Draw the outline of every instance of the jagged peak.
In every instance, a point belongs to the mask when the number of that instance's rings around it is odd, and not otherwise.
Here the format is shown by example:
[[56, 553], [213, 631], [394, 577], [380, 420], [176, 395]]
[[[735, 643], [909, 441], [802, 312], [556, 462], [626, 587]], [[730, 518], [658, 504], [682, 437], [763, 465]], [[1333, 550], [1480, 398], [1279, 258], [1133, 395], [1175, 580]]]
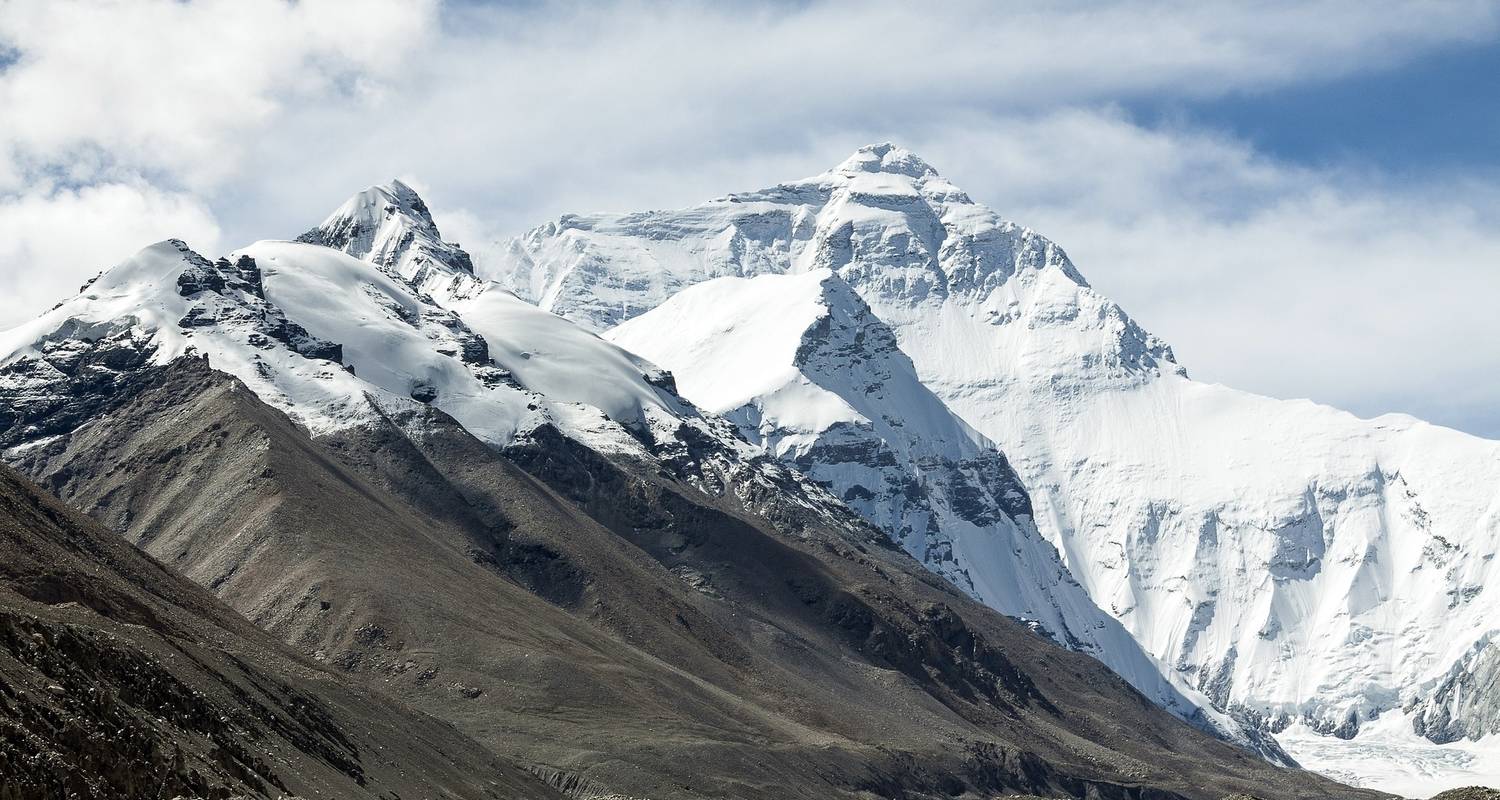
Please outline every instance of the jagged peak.
[[884, 142], [862, 146], [830, 172], [837, 173], [875, 173], [879, 172], [904, 175], [912, 178], [935, 177], [939, 174], [934, 168], [911, 151], [889, 142]]
[[414, 188], [399, 179], [394, 178], [387, 183], [374, 185], [354, 194], [325, 219], [319, 227], [325, 229], [335, 226], [343, 220], [368, 220], [377, 224], [385, 219], [399, 214], [418, 227], [429, 231], [437, 237], [437, 227], [425, 202]]
[[431, 265], [440, 265], [440, 269], [472, 280], [475, 272], [469, 254], [456, 244], [444, 241], [427, 205], [415, 189], [398, 178], [387, 183], [371, 186], [351, 196], [317, 227], [299, 236], [297, 241], [329, 247], [395, 270], [404, 278], [421, 284], [432, 277]]

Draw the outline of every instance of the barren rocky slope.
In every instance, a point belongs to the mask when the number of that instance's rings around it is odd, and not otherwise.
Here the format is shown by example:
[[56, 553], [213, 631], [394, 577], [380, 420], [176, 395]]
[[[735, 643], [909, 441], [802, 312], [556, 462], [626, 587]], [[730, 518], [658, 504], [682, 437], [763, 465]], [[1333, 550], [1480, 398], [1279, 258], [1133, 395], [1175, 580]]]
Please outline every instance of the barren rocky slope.
[[62, 505], [7, 467], [0, 465], [0, 798], [63, 798], [280, 797], [285, 795], [345, 797], [561, 798], [527, 772], [505, 763], [451, 727], [337, 677], [297, 655], [196, 586], [168, 570], [114, 534]]

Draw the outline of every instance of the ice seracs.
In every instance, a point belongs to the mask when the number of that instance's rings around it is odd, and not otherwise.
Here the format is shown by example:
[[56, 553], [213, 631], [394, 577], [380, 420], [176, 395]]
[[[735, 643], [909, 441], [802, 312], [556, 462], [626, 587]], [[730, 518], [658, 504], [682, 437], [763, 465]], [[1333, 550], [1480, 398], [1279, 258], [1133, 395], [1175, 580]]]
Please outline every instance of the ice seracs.
[[[1297, 721], [1330, 735], [1350, 736], [1375, 717], [1418, 707], [1464, 665], [1486, 663], [1471, 653], [1500, 619], [1500, 444], [1395, 415], [1367, 421], [1311, 402], [1276, 400], [1190, 380], [1169, 348], [1088, 284], [1057, 245], [979, 205], [912, 155], [887, 144], [866, 147], [828, 173], [675, 211], [565, 216], [516, 239], [492, 271], [522, 296], [588, 326], [603, 330], [656, 307], [685, 286], [721, 277], [833, 270], [893, 332], [924, 386], [1007, 455], [1030, 493], [1037, 525], [1090, 596], [1152, 653], [1228, 710], [1260, 717], [1272, 731]], [[1450, 718], [1441, 730], [1475, 730]], [[1465, 703], [1456, 714], [1482, 713]]]

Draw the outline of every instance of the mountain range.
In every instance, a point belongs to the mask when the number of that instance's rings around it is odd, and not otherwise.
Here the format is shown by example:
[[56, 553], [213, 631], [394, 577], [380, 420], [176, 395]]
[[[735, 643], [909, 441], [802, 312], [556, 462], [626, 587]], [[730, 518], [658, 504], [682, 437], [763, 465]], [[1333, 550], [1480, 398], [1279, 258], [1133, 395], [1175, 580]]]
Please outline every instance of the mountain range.
[[[1272, 736], [1299, 725], [1346, 738], [1380, 715], [1404, 715], [1433, 742], [1499, 733], [1491, 631], [1500, 446], [1402, 418], [1363, 421], [1313, 404], [1268, 400], [1190, 381], [1167, 347], [1093, 290], [1055, 245], [976, 204], [910, 152], [880, 144], [813, 178], [673, 212], [565, 217], [517, 239], [489, 263], [444, 240], [423, 199], [400, 181], [360, 192], [297, 241], [262, 241], [211, 260], [177, 239], [153, 245], [90, 281], [75, 297], [0, 337], [0, 457], [28, 477], [10, 479], [29, 508], [74, 507], [145, 551], [110, 545], [194, 594], [194, 625], [225, 627], [276, 658], [286, 686], [314, 685], [354, 711], [330, 724], [369, 725], [359, 753], [390, 748], [375, 733], [415, 725], [448, 761], [414, 749], [402, 796], [743, 797], [978, 797], [1013, 792], [1100, 798], [1377, 797], [1298, 769]], [[254, 759], [193, 743], [178, 763], [220, 764], [217, 787], [273, 796], [277, 781], [236, 779]], [[352, 796], [316, 757], [278, 759], [275, 780]], [[103, 530], [73, 516], [66, 531], [37, 522], [18, 535], [52, 543]], [[216, 669], [150, 652], [142, 657], [191, 686]], [[191, 739], [142, 713], [121, 723], [158, 742]], [[112, 614], [68, 598], [63, 613], [108, 631]], [[11, 570], [13, 585], [35, 584], [45, 560]], [[153, 591], [135, 572], [110, 579], [125, 592]], [[55, 728], [30, 733], [61, 749], [71, 741]], [[18, 590], [23, 614], [52, 601]]]

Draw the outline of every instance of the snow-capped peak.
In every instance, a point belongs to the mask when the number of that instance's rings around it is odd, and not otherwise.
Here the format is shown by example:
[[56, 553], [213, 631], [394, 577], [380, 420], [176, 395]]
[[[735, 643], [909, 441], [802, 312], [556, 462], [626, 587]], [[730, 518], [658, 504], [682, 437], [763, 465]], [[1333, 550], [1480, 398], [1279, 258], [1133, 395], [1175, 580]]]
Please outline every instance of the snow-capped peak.
[[594, 330], [603, 330], [655, 307], [682, 288], [715, 277], [832, 270], [858, 291], [885, 322], [898, 329], [930, 325], [937, 317], [974, 326], [973, 335], [950, 342], [923, 338], [981, 379], [1022, 367], [1037, 381], [1060, 376], [1059, 391], [1069, 391], [1074, 380], [1135, 384], [1163, 373], [1182, 374], [1169, 347], [1131, 320], [1120, 307], [1093, 290], [1058, 245], [980, 205], [908, 150], [887, 144], [865, 146], [832, 171], [762, 190], [732, 194], [689, 209], [639, 214], [568, 215], [516, 239], [493, 270], [498, 280], [522, 297]]
[[516, 239], [498, 272], [520, 295], [600, 331], [659, 307], [676, 292], [716, 278], [830, 270], [847, 282], [895, 337], [923, 385], [967, 423], [999, 445], [1026, 485], [1039, 527], [1096, 604], [1126, 628], [1146, 650], [1204, 691], [1220, 708], [1260, 715], [1276, 730], [1300, 720], [1319, 731], [1349, 736], [1380, 715], [1415, 713], [1429, 735], [1500, 735], [1495, 699], [1468, 702], [1498, 659], [1474, 649], [1495, 648], [1500, 612], [1500, 445], [1402, 417], [1367, 420], [1305, 401], [1280, 401], [1189, 380], [1168, 347], [1085, 281], [1059, 246], [973, 201], [901, 149], [877, 144], [819, 175], [674, 211], [570, 216]]
[[411, 282], [422, 291], [435, 295], [468, 295], [478, 288], [471, 257], [459, 245], [444, 241], [426, 203], [415, 190], [399, 179], [386, 184], [369, 187], [349, 198], [317, 227], [298, 237], [298, 241], [330, 247], [384, 268], [393, 275]]
[[914, 153], [888, 142], [862, 146], [830, 172], [848, 174], [861, 172], [870, 173], [882, 172], [903, 175], [914, 178], [933, 176], [937, 176], [937, 171]]
[[352, 196], [324, 220], [319, 228], [329, 228], [343, 220], [354, 220], [374, 229], [386, 218], [398, 215], [403, 217], [411, 223], [413, 228], [436, 238], [440, 238], [436, 225], [426, 204], [414, 189], [397, 178], [388, 183], [372, 186]]

